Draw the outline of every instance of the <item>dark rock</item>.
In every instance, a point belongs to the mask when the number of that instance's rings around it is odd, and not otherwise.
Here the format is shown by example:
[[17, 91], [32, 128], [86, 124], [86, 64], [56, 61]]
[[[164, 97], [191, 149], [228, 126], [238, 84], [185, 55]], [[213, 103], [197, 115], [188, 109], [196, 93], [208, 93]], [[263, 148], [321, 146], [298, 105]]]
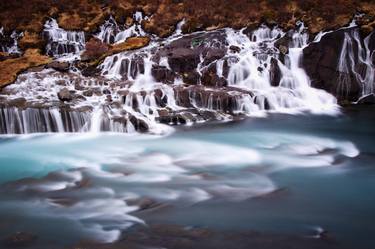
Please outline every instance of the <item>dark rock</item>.
[[232, 53], [239, 53], [241, 50], [241, 48], [237, 46], [231, 45], [229, 48]]
[[203, 74], [201, 81], [202, 85], [213, 87], [222, 87], [227, 85], [227, 82], [225, 78], [223, 77], [219, 77], [217, 74], [216, 64], [212, 63], [209, 67], [204, 70], [202, 74]]
[[92, 97], [93, 95], [93, 90], [89, 89], [87, 90], [82, 92], [83, 95], [87, 97]]
[[107, 52], [108, 52], [109, 48], [109, 46], [108, 45], [97, 38], [91, 38], [86, 44], [86, 48], [84, 52], [82, 53], [81, 58], [82, 61], [87, 61], [94, 60], [98, 58]]
[[18, 98], [16, 98], [8, 101], [9, 105], [14, 107], [21, 108], [21, 109], [26, 107], [26, 99], [22, 97]]
[[50, 63], [45, 67], [55, 69], [56, 71], [65, 72], [69, 71], [70, 66], [68, 62], [62, 62], [54, 61]]
[[169, 84], [171, 84], [173, 83], [176, 76], [176, 74], [172, 71], [163, 66], [153, 65], [151, 71], [153, 77], [154, 77], [157, 82], [161, 82]]
[[[352, 28], [350, 29], [345, 29], [334, 31], [323, 36], [319, 42], [310, 43], [303, 51], [302, 65], [311, 80], [311, 85], [314, 87], [326, 90], [337, 97], [341, 101], [345, 100], [352, 101], [357, 100], [360, 95], [361, 90], [360, 88], [361, 84], [351, 72], [347, 73], [341, 72], [338, 71], [338, 64], [346, 32], [350, 32], [357, 28]], [[361, 65], [357, 61], [356, 65]], [[358, 51], [354, 52], [358, 54]]]
[[129, 119], [130, 121], [133, 125], [137, 131], [142, 132], [147, 132], [149, 129], [149, 127], [147, 123], [143, 120], [139, 119], [132, 115], [128, 115], [131, 117]]
[[196, 71], [189, 71], [191, 72], [187, 72], [182, 75], [183, 77], [184, 84], [185, 83], [191, 85], [197, 85], [200, 81], [200, 74]]
[[270, 81], [272, 86], [278, 86], [280, 82], [281, 78], [281, 73], [280, 69], [278, 65], [278, 62], [275, 58], [271, 58], [270, 65]]
[[88, 77], [92, 77], [100, 75], [100, 69], [99, 69], [96, 67], [92, 66], [89, 66], [81, 68], [81, 72], [83, 76]]
[[176, 48], [168, 58], [168, 62], [171, 68], [174, 72], [183, 73], [192, 71], [196, 69], [199, 62], [200, 62], [200, 58], [198, 53], [191, 49], [185, 48]]
[[58, 95], [59, 100], [61, 101], [65, 101], [69, 102], [69, 101], [73, 100], [74, 96], [69, 90], [70, 89], [64, 88], [60, 90], [57, 95]]
[[113, 100], [112, 101], [112, 96], [111, 95], [107, 95], [106, 98], [107, 103], [108, 102], [112, 102]]
[[4, 240], [4, 244], [11, 247], [24, 247], [33, 245], [36, 241], [37, 240], [37, 236], [33, 234], [25, 232], [18, 232], [12, 235], [11, 235]]
[[68, 85], [67, 84], [66, 80], [62, 80], [64, 79], [55, 81], [56, 85], [64, 86]]
[[[194, 34], [182, 37], [159, 49], [154, 56], [154, 60], [157, 60], [163, 57], [167, 57], [170, 68], [173, 72], [182, 76], [185, 83], [193, 85], [197, 84], [201, 81], [201, 76], [198, 72], [198, 64], [201, 67], [207, 66], [216, 61], [226, 56], [227, 50], [226, 35], [224, 31], [216, 31], [212, 32]], [[168, 83], [168, 78], [172, 78], [172, 75], [165, 75], [165, 73], [156, 71], [152, 74], [157, 76], [154, 78], [166, 78]], [[160, 76], [156, 73], [162, 74]]]
[[360, 98], [357, 102], [357, 104], [370, 105], [371, 105], [375, 104], [375, 94], [370, 94], [365, 96], [364, 96]]
[[40, 66], [36, 67], [32, 67], [27, 69], [27, 72], [40, 72], [44, 70], [45, 68], [45, 66]]
[[103, 89], [102, 93], [104, 94], [108, 94], [106, 95], [111, 94], [111, 92], [108, 88], [104, 88], [106, 89]]

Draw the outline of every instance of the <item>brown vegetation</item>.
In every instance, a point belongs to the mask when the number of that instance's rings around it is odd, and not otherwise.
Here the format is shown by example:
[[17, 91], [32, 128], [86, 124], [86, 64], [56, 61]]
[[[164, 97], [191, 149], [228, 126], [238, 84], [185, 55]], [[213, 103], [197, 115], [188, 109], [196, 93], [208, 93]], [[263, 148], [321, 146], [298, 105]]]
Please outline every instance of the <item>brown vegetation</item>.
[[357, 11], [367, 13], [363, 24], [368, 29], [373, 29], [375, 12], [373, 1], [367, 0], [244, 0], [229, 1], [225, 0], [136, 0], [61, 0], [57, 1], [33, 0], [18, 0], [16, 1], [4, 1], [0, 7], [0, 24], [8, 30], [18, 29], [31, 31], [36, 33], [40, 32], [47, 17], [53, 16], [58, 19], [59, 25], [66, 29], [79, 29], [88, 32], [95, 30], [109, 15], [113, 15], [120, 23], [126, 23], [137, 9], [152, 17], [143, 23], [145, 29], [160, 36], [166, 36], [172, 33], [177, 22], [185, 18], [186, 24], [184, 28], [185, 32], [230, 26], [236, 28], [257, 25], [263, 21], [271, 24], [276, 23], [285, 28], [294, 27], [296, 20], [303, 20], [308, 26], [311, 32], [315, 33], [324, 29], [332, 29], [337, 28], [348, 23]]
[[0, 61], [0, 88], [5, 86], [13, 82], [16, 78], [18, 74], [27, 69], [31, 67], [35, 67], [46, 64], [52, 61], [51, 57], [41, 55], [39, 49], [29, 49], [25, 51], [23, 56], [17, 58], [13, 58], [2, 61]]
[[87, 61], [90, 67], [95, 66], [99, 64], [105, 57], [128, 50], [132, 50], [141, 48], [147, 45], [150, 41], [150, 37], [130, 37], [124, 42], [117, 44], [112, 45], [108, 45], [104, 43], [98, 39], [94, 38], [90, 39], [86, 44], [86, 50], [81, 54], [82, 61]]

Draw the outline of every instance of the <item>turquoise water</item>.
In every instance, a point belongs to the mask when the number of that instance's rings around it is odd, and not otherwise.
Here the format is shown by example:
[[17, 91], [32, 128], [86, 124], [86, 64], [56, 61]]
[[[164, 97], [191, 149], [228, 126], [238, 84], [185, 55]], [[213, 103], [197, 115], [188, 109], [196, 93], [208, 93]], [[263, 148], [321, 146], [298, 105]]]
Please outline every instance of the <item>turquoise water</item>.
[[[330, 236], [340, 243], [357, 248], [372, 248], [375, 244], [373, 240], [375, 213], [375, 143], [375, 121], [374, 108], [368, 107], [356, 108], [346, 109], [339, 117], [301, 115], [297, 116], [274, 114], [266, 118], [248, 119], [242, 121], [189, 127], [178, 127], [175, 132], [167, 136], [107, 134], [58, 134], [12, 137], [3, 137], [0, 141], [0, 199], [0, 229], [0, 237], [16, 231], [31, 231], [39, 236], [39, 248], [43, 245], [50, 249], [52, 245], [71, 245], [80, 240], [95, 238], [105, 242], [114, 241], [133, 224], [169, 223], [237, 231], [252, 229], [260, 231], [315, 236], [318, 228], [326, 229]], [[134, 200], [148, 198], [171, 206], [168, 211], [138, 212]]]

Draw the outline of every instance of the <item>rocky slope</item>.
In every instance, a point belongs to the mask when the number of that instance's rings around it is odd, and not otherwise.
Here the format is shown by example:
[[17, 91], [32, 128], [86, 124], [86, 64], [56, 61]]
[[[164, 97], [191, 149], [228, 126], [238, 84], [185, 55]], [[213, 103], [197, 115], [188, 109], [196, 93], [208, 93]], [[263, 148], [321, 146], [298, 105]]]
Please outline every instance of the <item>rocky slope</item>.
[[112, 1], [52, 1], [41, 4], [39, 0], [9, 2], [0, 7], [0, 22], [2, 26], [0, 34], [0, 133], [107, 131], [125, 132], [140, 131], [162, 132], [166, 129], [158, 124], [187, 124], [209, 120], [231, 120], [247, 115], [264, 115], [265, 111], [291, 112], [302, 111], [334, 113], [337, 109], [335, 96], [340, 103], [359, 100], [374, 93], [374, 78], [375, 74], [372, 55], [375, 47], [375, 37], [373, 33], [375, 6], [371, 1], [240, 1]]

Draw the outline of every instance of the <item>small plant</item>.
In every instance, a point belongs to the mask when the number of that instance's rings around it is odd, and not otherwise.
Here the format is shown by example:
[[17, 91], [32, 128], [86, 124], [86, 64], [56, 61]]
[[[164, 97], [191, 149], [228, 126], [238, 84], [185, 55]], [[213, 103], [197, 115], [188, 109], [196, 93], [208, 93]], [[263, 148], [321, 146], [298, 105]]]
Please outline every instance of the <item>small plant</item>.
[[194, 38], [193, 40], [192, 38], [191, 45], [193, 48], [194, 48], [203, 44], [204, 43], [204, 39]]

